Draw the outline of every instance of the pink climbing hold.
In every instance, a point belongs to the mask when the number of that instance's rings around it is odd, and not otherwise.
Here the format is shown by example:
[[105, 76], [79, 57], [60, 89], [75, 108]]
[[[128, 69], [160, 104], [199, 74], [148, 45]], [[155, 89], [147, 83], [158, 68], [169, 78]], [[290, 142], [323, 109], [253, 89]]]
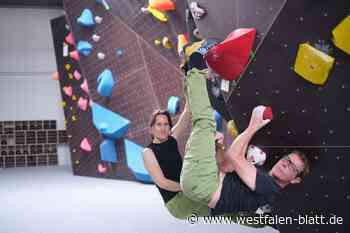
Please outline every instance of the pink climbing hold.
[[91, 144], [90, 143], [86, 137], [81, 141], [80, 146], [80, 148], [83, 150], [87, 152], [91, 152], [92, 150]]
[[80, 80], [81, 79], [81, 75], [76, 69], [73, 74], [73, 75], [76, 80]]
[[75, 47], [75, 40], [71, 31], [65, 38], [65, 41], [71, 45], [74, 45]]
[[106, 173], [107, 169], [107, 167], [102, 164], [98, 164], [97, 170], [99, 171], [97, 172], [104, 174], [102, 173]]
[[80, 85], [81, 89], [87, 94], [89, 94], [89, 89], [88, 84], [86, 79], [84, 79], [83, 83]]
[[59, 80], [59, 75], [58, 71], [55, 71], [52, 75], [52, 79], [55, 80]]
[[77, 50], [75, 50], [69, 53], [70, 57], [76, 60], [77, 61], [79, 61], [80, 57], [79, 58], [79, 54]]
[[82, 97], [80, 97], [77, 103], [79, 108], [84, 111], [86, 111], [88, 107], [88, 99], [86, 99]]
[[62, 88], [64, 89], [63, 90], [66, 95], [70, 97], [71, 97], [73, 93], [73, 89], [72, 86], [66, 86]]

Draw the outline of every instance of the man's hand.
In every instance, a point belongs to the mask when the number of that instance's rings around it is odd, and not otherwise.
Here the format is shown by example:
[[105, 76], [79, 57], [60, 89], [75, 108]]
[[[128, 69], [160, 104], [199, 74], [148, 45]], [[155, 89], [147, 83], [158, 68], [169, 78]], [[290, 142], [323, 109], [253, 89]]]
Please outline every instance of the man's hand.
[[267, 124], [272, 120], [270, 119], [263, 119], [263, 115], [266, 108], [266, 106], [264, 106], [260, 105], [260, 106], [255, 107], [252, 112], [252, 114], [248, 128], [249, 129], [253, 131], [254, 133], [256, 132]]
[[215, 139], [216, 146], [220, 148], [220, 149], [224, 149], [225, 148], [224, 141], [224, 135], [220, 132], [216, 132]]

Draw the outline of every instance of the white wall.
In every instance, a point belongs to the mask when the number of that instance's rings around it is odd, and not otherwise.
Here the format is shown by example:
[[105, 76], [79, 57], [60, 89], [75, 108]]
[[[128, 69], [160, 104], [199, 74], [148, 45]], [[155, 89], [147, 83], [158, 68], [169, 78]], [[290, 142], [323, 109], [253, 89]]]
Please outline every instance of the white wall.
[[[0, 8], [0, 121], [9, 120], [42, 120], [51, 119], [56, 120], [58, 129], [64, 129], [64, 116], [61, 104], [61, 98], [58, 81], [52, 80], [51, 75], [56, 69], [56, 65], [54, 49], [50, 25], [50, 19], [63, 15], [63, 11], [58, 9], [40, 9], [18, 8]], [[64, 165], [70, 164], [70, 154], [67, 146], [59, 146], [58, 150], [59, 164]]]

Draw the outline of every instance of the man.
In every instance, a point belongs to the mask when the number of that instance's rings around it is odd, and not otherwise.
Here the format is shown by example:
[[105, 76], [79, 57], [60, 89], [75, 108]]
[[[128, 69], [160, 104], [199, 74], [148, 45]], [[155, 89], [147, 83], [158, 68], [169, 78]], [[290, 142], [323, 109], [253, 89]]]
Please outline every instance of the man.
[[223, 140], [215, 137], [215, 127], [214, 112], [209, 100], [206, 85], [206, 78], [212, 79], [215, 78], [215, 72], [208, 67], [204, 58], [208, 50], [215, 45], [215, 43], [205, 42], [198, 50], [190, 55], [187, 66], [187, 70], [185, 82], [185, 93], [191, 113], [192, 132], [187, 142], [180, 179], [180, 183], [183, 193], [191, 200], [205, 204], [212, 208], [214, 214], [236, 213], [242, 211], [249, 211], [254, 212], [260, 207], [270, 202], [272, 197], [276, 195], [285, 187], [290, 184], [301, 183], [301, 174], [306, 175], [309, 169], [308, 163], [305, 155], [301, 152], [296, 151], [283, 158], [273, 167], [268, 174], [256, 169], [245, 157], [249, 142], [256, 132], [271, 121], [267, 119], [263, 119], [264, 106], [259, 106], [254, 108], [249, 125], [245, 131], [238, 136], [226, 152], [224, 152], [224, 158], [218, 169], [214, 155], [216, 153], [215, 139]]

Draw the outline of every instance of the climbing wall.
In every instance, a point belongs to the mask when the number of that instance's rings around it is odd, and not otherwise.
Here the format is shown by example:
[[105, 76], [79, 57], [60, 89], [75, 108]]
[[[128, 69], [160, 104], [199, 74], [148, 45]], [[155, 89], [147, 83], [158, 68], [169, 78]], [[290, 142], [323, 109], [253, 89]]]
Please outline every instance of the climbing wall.
[[[103, 139], [94, 126], [92, 120], [92, 112], [88, 103], [85, 110], [78, 106], [79, 98], [83, 98], [90, 102], [90, 95], [80, 87], [86, 80], [86, 76], [82, 74], [82, 71], [78, 62], [70, 56], [64, 56], [65, 47], [69, 53], [75, 51], [75, 46], [67, 43], [66, 38], [70, 32], [64, 16], [51, 20], [51, 25], [54, 42], [57, 65], [62, 98], [62, 105], [64, 112], [69, 144], [70, 148], [73, 171], [74, 174], [79, 175], [106, 178], [114, 178], [132, 180], [136, 180], [132, 173], [126, 165], [126, 161], [125, 154], [122, 149], [123, 143], [118, 141], [116, 144], [117, 152], [119, 156], [116, 163], [105, 162], [101, 160], [99, 145], [102, 143]], [[91, 147], [91, 151], [82, 149], [80, 146], [85, 137]], [[77, 74], [78, 71], [80, 78]]]
[[[169, 13], [169, 23], [160, 22], [150, 15], [140, 14], [140, 8], [145, 5], [147, 1], [108, 1], [110, 9], [108, 10], [102, 5], [92, 1], [85, 1], [64, 1], [64, 6], [66, 13], [67, 25], [74, 36], [77, 46], [70, 46], [70, 52], [75, 49], [80, 50], [79, 60], [74, 63], [80, 67], [79, 71], [89, 87], [89, 93], [84, 98], [89, 99], [93, 106], [84, 111], [79, 110], [75, 117], [75, 122], [70, 124], [69, 120], [72, 116], [70, 103], [66, 103], [65, 107], [67, 112], [67, 129], [71, 131], [71, 144], [74, 161], [74, 173], [80, 175], [137, 180], [150, 183], [150, 177], [143, 167], [142, 150], [150, 141], [148, 122], [151, 114], [157, 108], [167, 108], [169, 96], [183, 96], [182, 83], [182, 75], [178, 67], [179, 61], [177, 56], [176, 39], [178, 33], [184, 33], [184, 6], [179, 4], [176, 11]], [[102, 118], [96, 120], [95, 113], [102, 117], [104, 113], [112, 117], [117, 113], [121, 118], [129, 122], [126, 132], [115, 139], [115, 149], [109, 138], [101, 132], [105, 126]], [[107, 97], [101, 93], [101, 85], [104, 81], [97, 80], [106, 69], [110, 71], [115, 82], [111, 92]], [[95, 22], [95, 26], [87, 27], [77, 23], [77, 18], [87, 18], [83, 12], [85, 8], [91, 10], [90, 19]], [[155, 39], [161, 40], [165, 35], [169, 38], [172, 45], [170, 49], [154, 44]], [[67, 96], [66, 83], [61, 83], [63, 98], [74, 101], [71, 96]], [[57, 54], [62, 53], [62, 41], [58, 41]], [[180, 141], [180, 146], [183, 151], [186, 135]], [[63, 72], [67, 73], [64, 62], [60, 61]], [[96, 23], [95, 16], [101, 17], [101, 23]], [[80, 49], [81, 41], [85, 41], [84, 49]], [[108, 156], [111, 152], [116, 155], [117, 159]], [[76, 82], [78, 90], [82, 81]], [[178, 115], [172, 119], [177, 120]], [[105, 143], [104, 139], [110, 140]], [[82, 142], [84, 138], [89, 139]], [[88, 54], [83, 54], [83, 50]]]
[[[293, 0], [288, 1], [272, 26], [252, 62], [227, 101], [227, 106], [241, 132], [247, 127], [251, 112], [254, 106], [262, 104], [271, 106], [274, 114], [274, 120], [254, 137], [252, 143], [261, 147], [267, 152], [269, 163], [265, 168], [270, 168], [279, 158], [294, 149], [304, 151], [311, 160], [311, 173], [305, 180], [303, 184], [290, 187], [278, 200], [276, 204], [276, 213], [281, 216], [291, 216], [296, 218], [307, 215], [311, 218], [323, 214], [327, 219], [334, 215], [343, 219], [343, 224], [330, 224], [326, 225], [316, 224], [292, 224], [280, 225], [281, 232], [346, 232], [349, 228], [349, 221], [347, 211], [350, 201], [350, 179], [348, 167], [350, 155], [350, 146], [347, 134], [350, 128], [347, 120], [350, 116], [350, 83], [348, 78], [350, 73], [350, 55], [337, 48], [332, 41], [332, 30], [350, 13], [350, 2], [346, 0], [330, 1]], [[299, 46], [303, 43], [307, 43], [319, 51], [329, 54], [335, 61], [326, 82], [322, 85], [314, 84], [306, 80], [295, 72], [295, 63]], [[311, 56], [307, 54], [298, 58], [304, 59], [302, 67], [312, 73], [324, 72], [321, 63], [307, 59]]]

